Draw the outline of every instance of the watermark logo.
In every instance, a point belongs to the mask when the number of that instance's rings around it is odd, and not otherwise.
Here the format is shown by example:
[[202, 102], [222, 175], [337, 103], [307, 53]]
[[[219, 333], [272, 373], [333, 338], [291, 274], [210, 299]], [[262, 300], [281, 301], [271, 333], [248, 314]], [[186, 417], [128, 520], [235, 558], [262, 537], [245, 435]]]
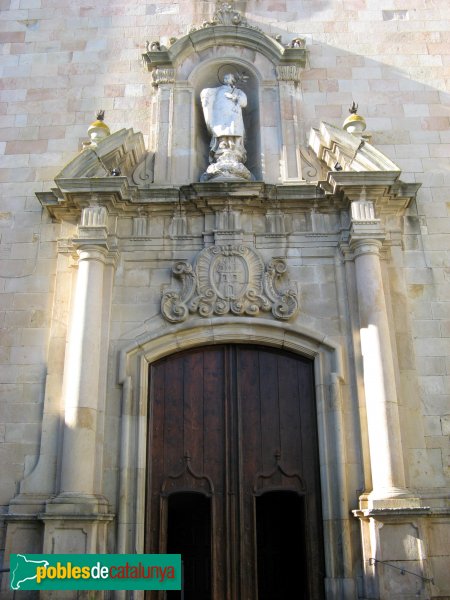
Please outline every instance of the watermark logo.
[[181, 590], [181, 555], [176, 554], [27, 554], [11, 554], [10, 559], [10, 586], [12, 590]]

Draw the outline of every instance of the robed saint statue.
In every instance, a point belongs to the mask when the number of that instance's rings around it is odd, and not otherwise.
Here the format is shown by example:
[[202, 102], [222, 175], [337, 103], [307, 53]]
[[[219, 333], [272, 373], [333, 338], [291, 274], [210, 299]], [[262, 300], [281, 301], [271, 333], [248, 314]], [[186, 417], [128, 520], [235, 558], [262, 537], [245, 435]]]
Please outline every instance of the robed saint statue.
[[213, 88], [206, 88], [202, 90], [200, 96], [206, 125], [211, 137], [209, 156], [210, 165], [201, 180], [218, 179], [252, 179], [251, 174], [243, 164], [246, 160], [245, 139], [245, 131], [242, 111], [247, 105], [247, 97], [245, 93], [236, 87], [236, 78], [234, 74], [228, 73], [223, 78], [223, 85]]

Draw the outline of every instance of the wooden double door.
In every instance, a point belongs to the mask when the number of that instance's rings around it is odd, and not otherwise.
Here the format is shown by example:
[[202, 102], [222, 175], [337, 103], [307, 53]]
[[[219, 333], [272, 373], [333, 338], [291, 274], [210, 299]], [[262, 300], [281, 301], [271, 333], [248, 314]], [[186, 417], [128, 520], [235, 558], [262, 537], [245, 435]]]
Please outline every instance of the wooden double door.
[[[323, 548], [317, 431], [312, 361], [287, 352], [267, 347], [246, 345], [219, 345], [202, 347], [169, 356], [151, 365], [149, 376], [149, 420], [147, 486], [146, 552], [181, 553], [184, 561], [184, 600], [319, 600], [323, 598]], [[181, 599], [181, 592], [147, 593], [148, 598]]]

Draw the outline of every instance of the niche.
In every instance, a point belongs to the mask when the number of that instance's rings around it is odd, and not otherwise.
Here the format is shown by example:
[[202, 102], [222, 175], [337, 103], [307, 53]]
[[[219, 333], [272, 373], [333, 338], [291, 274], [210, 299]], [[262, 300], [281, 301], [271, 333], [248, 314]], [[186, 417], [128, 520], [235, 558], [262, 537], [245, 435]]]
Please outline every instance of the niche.
[[241, 77], [236, 86], [247, 95], [247, 105], [242, 111], [246, 136], [244, 144], [247, 152], [247, 160], [245, 165], [252, 174], [255, 180], [259, 181], [263, 179], [263, 169], [261, 149], [259, 80], [253, 68], [246, 62], [234, 59], [224, 58], [222, 61], [217, 59], [202, 64], [194, 70], [189, 79], [194, 91], [194, 101], [195, 105], [194, 118], [196, 136], [194, 142], [197, 159], [196, 170], [197, 182], [209, 165], [209, 150], [211, 138], [206, 126], [200, 96], [201, 91], [205, 88], [217, 87], [223, 84], [223, 76], [228, 73], [232, 73]]

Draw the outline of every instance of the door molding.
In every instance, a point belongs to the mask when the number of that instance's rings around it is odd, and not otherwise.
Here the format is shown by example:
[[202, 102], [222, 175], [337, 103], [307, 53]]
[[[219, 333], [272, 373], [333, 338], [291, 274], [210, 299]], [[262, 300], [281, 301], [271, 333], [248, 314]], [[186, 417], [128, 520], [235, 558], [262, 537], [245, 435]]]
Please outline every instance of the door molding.
[[146, 323], [149, 330], [121, 349], [119, 357], [119, 383], [122, 387], [120, 483], [118, 506], [118, 540], [116, 552], [121, 553], [144, 552], [146, 497], [146, 480], [148, 405], [148, 372], [149, 364], [165, 356], [198, 346], [228, 343], [246, 343], [283, 349], [314, 359], [314, 370], [321, 478], [322, 504], [326, 578], [326, 598], [338, 598], [338, 589], [350, 592], [354, 585], [351, 572], [351, 556], [342, 556], [342, 548], [351, 548], [350, 540], [351, 518], [349, 510], [345, 464], [346, 447], [342, 413], [342, 397], [346, 390], [341, 346], [333, 340], [317, 331], [260, 318], [223, 318], [194, 319], [185, 324], [166, 326], [158, 317]]

